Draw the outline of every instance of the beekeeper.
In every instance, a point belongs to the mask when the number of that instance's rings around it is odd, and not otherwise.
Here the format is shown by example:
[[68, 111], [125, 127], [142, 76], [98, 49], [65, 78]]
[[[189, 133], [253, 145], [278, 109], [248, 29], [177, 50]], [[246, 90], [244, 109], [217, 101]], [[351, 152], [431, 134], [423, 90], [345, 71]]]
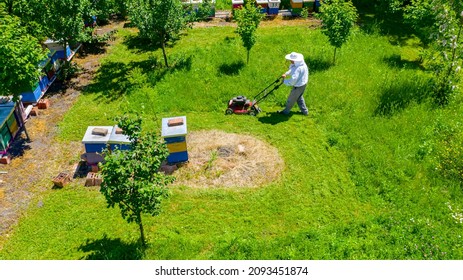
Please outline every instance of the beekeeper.
[[282, 114], [287, 115], [297, 101], [299, 108], [303, 115], [308, 115], [308, 110], [305, 103], [303, 96], [306, 86], [308, 82], [309, 71], [302, 54], [294, 52], [286, 55], [285, 59], [290, 61], [289, 70], [282, 75], [285, 85], [292, 87], [289, 96], [288, 96], [284, 110], [278, 111], [278, 113]]

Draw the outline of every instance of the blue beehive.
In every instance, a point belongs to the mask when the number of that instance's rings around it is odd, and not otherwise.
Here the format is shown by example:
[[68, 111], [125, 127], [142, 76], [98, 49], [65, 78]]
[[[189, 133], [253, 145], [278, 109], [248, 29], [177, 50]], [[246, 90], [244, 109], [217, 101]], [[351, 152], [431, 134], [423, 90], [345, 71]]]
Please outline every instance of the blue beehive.
[[186, 143], [187, 126], [186, 121], [186, 116], [182, 116], [178, 117], [164, 118], [162, 120], [162, 131], [161, 135], [166, 143], [169, 151], [169, 155], [167, 158], [167, 163], [172, 164], [188, 161], [188, 155]]
[[59, 66], [59, 64], [54, 56], [56, 53], [55, 51], [52, 51], [48, 54], [48, 58], [40, 62], [38, 66], [41, 71], [41, 76], [36, 84], [30, 89], [21, 92], [22, 98], [22, 103], [34, 103], [38, 102], [43, 95], [47, 91], [49, 87], [56, 78], [56, 71], [55, 64]]
[[42, 92], [44, 92], [48, 89], [49, 81], [48, 76], [45, 75], [41, 77], [39, 81], [39, 85]]
[[[88, 126], [88, 127], [84, 136], [82, 140], [83, 145], [84, 144], [86, 153], [102, 153], [103, 149], [105, 149], [107, 145], [111, 135], [113, 128], [112, 126]], [[97, 134], [95, 134], [93, 130], [97, 128], [108, 131], [105, 135]]]
[[119, 129], [117, 125], [115, 125], [112, 130], [111, 134], [109, 138], [108, 143], [110, 146], [111, 151], [113, 151], [117, 149], [122, 150], [130, 150], [131, 146], [131, 142], [127, 136], [121, 133], [123, 131], [119, 130]]
[[59, 42], [49, 39], [44, 42], [44, 43], [50, 51], [55, 51], [54, 55], [54, 59], [63, 59], [68, 60], [66, 59], [70, 58], [72, 53], [70, 48], [69, 45], [66, 45], [66, 48], [61, 44]]
[[268, 2], [270, 1], [266, 0], [256, 0], [256, 6], [260, 7], [260, 12], [266, 14], [268, 13]]
[[30, 90], [22, 92], [21, 94], [23, 103], [34, 103], [38, 101], [41, 98], [42, 94], [42, 90], [39, 83], [37, 82]]
[[280, 6], [281, 0], [268, 0], [268, 14], [271, 15], [278, 15]]
[[11, 142], [12, 142], [22, 126], [23, 121], [20, 119], [23, 117], [18, 114], [20, 110], [17, 110], [16, 103], [5, 97], [0, 97], [0, 155], [6, 154]]

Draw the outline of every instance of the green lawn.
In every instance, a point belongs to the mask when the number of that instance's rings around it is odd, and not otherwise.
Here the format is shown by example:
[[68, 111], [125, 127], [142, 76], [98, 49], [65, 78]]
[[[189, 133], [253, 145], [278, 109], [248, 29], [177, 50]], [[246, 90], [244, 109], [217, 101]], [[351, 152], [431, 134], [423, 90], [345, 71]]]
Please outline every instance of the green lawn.
[[[199, 28], [191, 30], [167, 51], [172, 68], [164, 69], [161, 50], [151, 50], [137, 40], [133, 29], [120, 30], [117, 43], [106, 56], [95, 80], [60, 124], [60, 141], [80, 141], [88, 125], [112, 125], [114, 116], [131, 110], [141, 113], [145, 118], [144, 129], [159, 131], [161, 118], [186, 114], [189, 131], [215, 129], [254, 136], [275, 146], [285, 161], [285, 168], [280, 180], [269, 185], [251, 189], [196, 189], [185, 186], [173, 188], [171, 198], [164, 202], [161, 216], [144, 218], [149, 247], [143, 251], [138, 245], [138, 226], [123, 221], [117, 209], [108, 209], [102, 196], [97, 189], [76, 185], [44, 193], [42, 208], [32, 204], [4, 244], [0, 259], [463, 259], [461, 225], [452, 217], [463, 205], [460, 178], [441, 172], [440, 165], [445, 158], [442, 146], [462, 132], [457, 116], [461, 116], [461, 102], [458, 98], [445, 108], [436, 107], [429, 95], [428, 76], [417, 64], [418, 50], [413, 38], [404, 38], [399, 45], [387, 37], [355, 31], [350, 42], [337, 52], [337, 65], [331, 65], [333, 51], [320, 31], [301, 26], [260, 27], [257, 42], [252, 50], [250, 64], [245, 64], [246, 53], [232, 27]], [[311, 116], [303, 117], [295, 107], [289, 119], [274, 114], [285, 102], [289, 89], [284, 86], [260, 104], [264, 112], [256, 117], [223, 114], [230, 97], [243, 94], [252, 97], [288, 68], [284, 55], [292, 51], [303, 52], [311, 70], [310, 82], [305, 95]], [[458, 150], [458, 140], [446, 148]]]

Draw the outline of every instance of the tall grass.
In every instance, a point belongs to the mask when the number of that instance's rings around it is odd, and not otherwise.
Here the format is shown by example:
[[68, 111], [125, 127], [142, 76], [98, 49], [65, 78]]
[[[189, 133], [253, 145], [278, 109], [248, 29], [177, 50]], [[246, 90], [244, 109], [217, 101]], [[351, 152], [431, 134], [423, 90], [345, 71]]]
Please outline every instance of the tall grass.
[[[161, 216], [144, 218], [149, 247], [142, 251], [137, 244], [137, 226], [124, 223], [116, 209], [107, 209], [98, 189], [88, 189], [78, 185], [62, 190], [51, 190], [43, 199], [43, 207], [32, 206], [4, 244], [0, 259], [326, 259], [462, 259], [461, 224], [451, 216], [461, 209], [463, 201], [459, 179], [446, 177], [436, 169], [439, 163], [438, 149], [445, 139], [460, 132], [459, 121], [453, 119], [461, 113], [460, 106], [454, 105], [447, 108], [436, 108], [429, 95], [428, 77], [414, 60], [418, 50], [412, 46], [402, 47], [391, 43], [387, 37], [357, 31], [347, 45], [340, 49], [336, 66], [331, 64], [332, 50], [324, 36], [317, 30], [310, 30], [303, 26], [260, 27], [257, 42], [252, 50], [250, 64], [244, 64], [246, 53], [232, 27], [217, 27], [191, 30], [167, 51], [172, 66], [169, 70], [161, 66], [162, 53], [159, 49], [147, 50], [133, 43], [134, 30], [126, 29], [119, 31], [118, 42], [103, 61], [97, 77], [60, 124], [60, 141], [80, 141], [88, 125], [111, 125], [113, 117], [129, 110], [140, 112], [145, 118], [144, 129], [159, 131], [161, 117], [187, 115], [188, 131], [211, 129], [252, 135], [277, 147], [286, 165], [280, 180], [256, 189], [198, 189], [182, 186], [172, 190], [172, 197], [164, 203]], [[285, 71], [288, 65], [283, 56], [293, 50], [304, 54], [311, 73], [306, 98], [310, 113], [308, 118], [298, 113], [296, 107], [289, 118], [272, 113], [284, 105], [289, 89], [284, 86], [260, 104], [264, 111], [259, 116], [223, 115], [228, 100], [235, 95], [253, 96]]]

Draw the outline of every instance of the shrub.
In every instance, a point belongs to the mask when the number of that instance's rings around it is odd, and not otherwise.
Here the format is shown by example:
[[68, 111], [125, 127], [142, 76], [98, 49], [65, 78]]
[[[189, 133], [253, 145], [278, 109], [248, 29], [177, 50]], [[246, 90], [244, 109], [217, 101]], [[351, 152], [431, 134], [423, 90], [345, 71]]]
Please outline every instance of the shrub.
[[451, 179], [455, 179], [459, 180], [463, 183], [463, 132], [459, 132], [458, 134], [447, 137], [442, 141], [438, 147], [438, 162], [437, 169], [442, 173], [444, 177]]

